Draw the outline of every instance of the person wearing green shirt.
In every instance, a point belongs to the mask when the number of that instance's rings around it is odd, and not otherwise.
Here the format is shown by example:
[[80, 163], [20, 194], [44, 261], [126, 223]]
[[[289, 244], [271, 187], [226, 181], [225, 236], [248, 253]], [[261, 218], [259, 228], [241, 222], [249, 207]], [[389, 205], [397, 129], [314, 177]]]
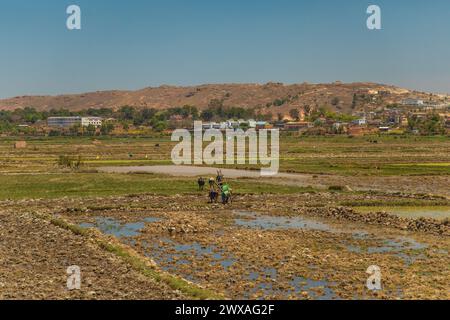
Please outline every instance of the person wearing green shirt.
[[224, 182], [221, 187], [222, 195], [222, 202], [223, 204], [227, 204], [230, 198], [231, 194], [231, 189], [227, 183], [225, 182]]

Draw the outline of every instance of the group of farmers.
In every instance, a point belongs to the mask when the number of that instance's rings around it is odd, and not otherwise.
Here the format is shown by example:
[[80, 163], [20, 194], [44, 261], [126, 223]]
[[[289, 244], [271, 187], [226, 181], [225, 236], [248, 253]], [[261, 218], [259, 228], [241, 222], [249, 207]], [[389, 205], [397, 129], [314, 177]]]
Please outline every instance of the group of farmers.
[[[209, 203], [217, 203], [220, 194], [221, 198], [222, 204], [227, 204], [232, 201], [232, 190], [228, 184], [228, 183], [224, 181], [224, 177], [220, 169], [219, 171], [218, 169], [216, 178], [210, 178], [208, 182], [209, 184]], [[204, 190], [206, 182], [204, 178], [200, 177], [198, 180], [198, 186], [200, 191]]]

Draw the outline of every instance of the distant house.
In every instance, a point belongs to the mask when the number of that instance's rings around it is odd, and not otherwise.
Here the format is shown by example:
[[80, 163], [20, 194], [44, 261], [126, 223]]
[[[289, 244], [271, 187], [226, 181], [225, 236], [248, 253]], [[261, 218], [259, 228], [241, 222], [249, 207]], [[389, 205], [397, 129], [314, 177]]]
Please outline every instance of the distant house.
[[99, 117], [83, 117], [81, 120], [81, 124], [83, 127], [87, 127], [91, 125], [92, 126], [97, 127], [101, 127], [102, 125], [103, 119]]
[[367, 131], [366, 132], [366, 128], [358, 126], [351, 126], [353, 127], [349, 127], [347, 131], [348, 134], [354, 136], [360, 136], [364, 135]]
[[241, 125], [240, 124], [238, 121], [232, 120], [228, 120], [227, 122], [228, 128], [233, 129], [233, 128], [237, 128]]
[[266, 129], [268, 125], [268, 122], [264, 121], [257, 121], [256, 124], [256, 129], [258, 130], [262, 129]]
[[202, 129], [205, 130], [213, 129], [213, 125], [214, 127], [215, 123], [203, 123], [202, 125]]
[[368, 123], [368, 125], [373, 127], [377, 127], [381, 125], [382, 125], [383, 121], [380, 119], [372, 119], [374, 120], [369, 120]]
[[248, 120], [240, 119], [238, 121], [239, 126], [244, 125], [244, 126], [248, 126], [249, 125], [249, 121]]
[[335, 122], [334, 124], [333, 122], [332, 128], [335, 132], [344, 133], [342, 132], [347, 132], [349, 125], [348, 123], [344, 122]]
[[81, 125], [82, 119], [82, 118], [78, 116], [74, 116], [72, 117], [49, 117], [47, 120], [47, 125], [50, 127], [69, 128], [75, 125]]
[[286, 123], [283, 121], [277, 121], [273, 123], [274, 128], [277, 128], [281, 130], [284, 130], [285, 128]]
[[391, 91], [387, 90], [381, 90], [377, 92], [379, 93], [378, 94], [382, 96], [387, 96], [391, 95]]
[[409, 99], [404, 99], [401, 103], [402, 105], [407, 106], [424, 106], [424, 101], [419, 99], [415, 99], [407, 98]]
[[363, 126], [367, 124], [367, 122], [366, 118], [361, 118], [356, 120], [355, 120], [351, 123], [358, 126]]
[[251, 119], [249, 121], [248, 119], [248, 124], [249, 128], [256, 128], [257, 122], [255, 120]]
[[17, 149], [24, 149], [28, 146], [27, 145], [26, 141], [17, 141], [16, 143], [15, 141], [14, 148]]
[[284, 129], [287, 131], [297, 131], [309, 128], [310, 126], [311, 128], [311, 123], [309, 122], [289, 122], [284, 125]]

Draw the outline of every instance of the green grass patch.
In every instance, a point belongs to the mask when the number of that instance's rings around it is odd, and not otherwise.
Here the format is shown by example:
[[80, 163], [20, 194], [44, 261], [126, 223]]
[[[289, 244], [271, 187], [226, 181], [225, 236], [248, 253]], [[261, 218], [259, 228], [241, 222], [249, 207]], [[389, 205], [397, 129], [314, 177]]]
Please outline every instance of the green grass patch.
[[[82, 197], [110, 196], [121, 195], [151, 193], [162, 195], [189, 194], [196, 193], [206, 196], [207, 191], [197, 192], [197, 178], [175, 178], [149, 174], [118, 174], [96, 173], [69, 173], [65, 174], [34, 174], [12, 175], [0, 175], [0, 199], [9, 199], [16, 200], [21, 199], [54, 198], [71, 197], [75, 198]], [[245, 179], [246, 180], [228, 180], [235, 194], [251, 193], [258, 194], [264, 193], [287, 194], [306, 192], [314, 192], [313, 188], [306, 188], [291, 186], [274, 185]]]
[[[448, 136], [429, 137], [398, 135], [369, 136], [349, 138], [345, 136], [318, 137], [287, 136], [282, 134], [280, 138], [280, 171], [287, 172], [318, 174], [331, 174], [347, 176], [392, 176], [425, 175], [450, 175], [449, 156], [450, 140]], [[26, 137], [16, 138], [8, 137], [0, 143], [0, 162], [7, 165], [2, 171], [23, 172], [25, 167], [40, 165], [39, 171], [52, 170], [59, 155], [81, 156], [85, 165], [91, 167], [112, 165], [116, 166], [170, 164], [171, 151], [175, 143], [170, 141], [170, 137], [157, 137]], [[25, 139], [29, 146], [25, 149], [13, 149], [13, 142], [17, 139]], [[232, 167], [260, 169], [260, 165], [237, 165]]]

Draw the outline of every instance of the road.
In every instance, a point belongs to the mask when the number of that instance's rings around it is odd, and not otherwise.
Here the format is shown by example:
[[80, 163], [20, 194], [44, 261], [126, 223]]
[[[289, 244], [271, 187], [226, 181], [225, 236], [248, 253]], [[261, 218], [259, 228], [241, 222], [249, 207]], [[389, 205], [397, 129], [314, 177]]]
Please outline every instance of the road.
[[[161, 165], [157, 166], [145, 166], [101, 167], [98, 171], [110, 173], [133, 173], [140, 172], [171, 175], [176, 176], [190, 177], [205, 176], [216, 176], [218, 169], [213, 167], [180, 166], [170, 165], [165, 166]], [[261, 178], [260, 170], [249, 170], [227, 169], [221, 169], [224, 176], [230, 178]], [[311, 175], [281, 173], [279, 173], [272, 178], [283, 178], [299, 180], [306, 179]]]

